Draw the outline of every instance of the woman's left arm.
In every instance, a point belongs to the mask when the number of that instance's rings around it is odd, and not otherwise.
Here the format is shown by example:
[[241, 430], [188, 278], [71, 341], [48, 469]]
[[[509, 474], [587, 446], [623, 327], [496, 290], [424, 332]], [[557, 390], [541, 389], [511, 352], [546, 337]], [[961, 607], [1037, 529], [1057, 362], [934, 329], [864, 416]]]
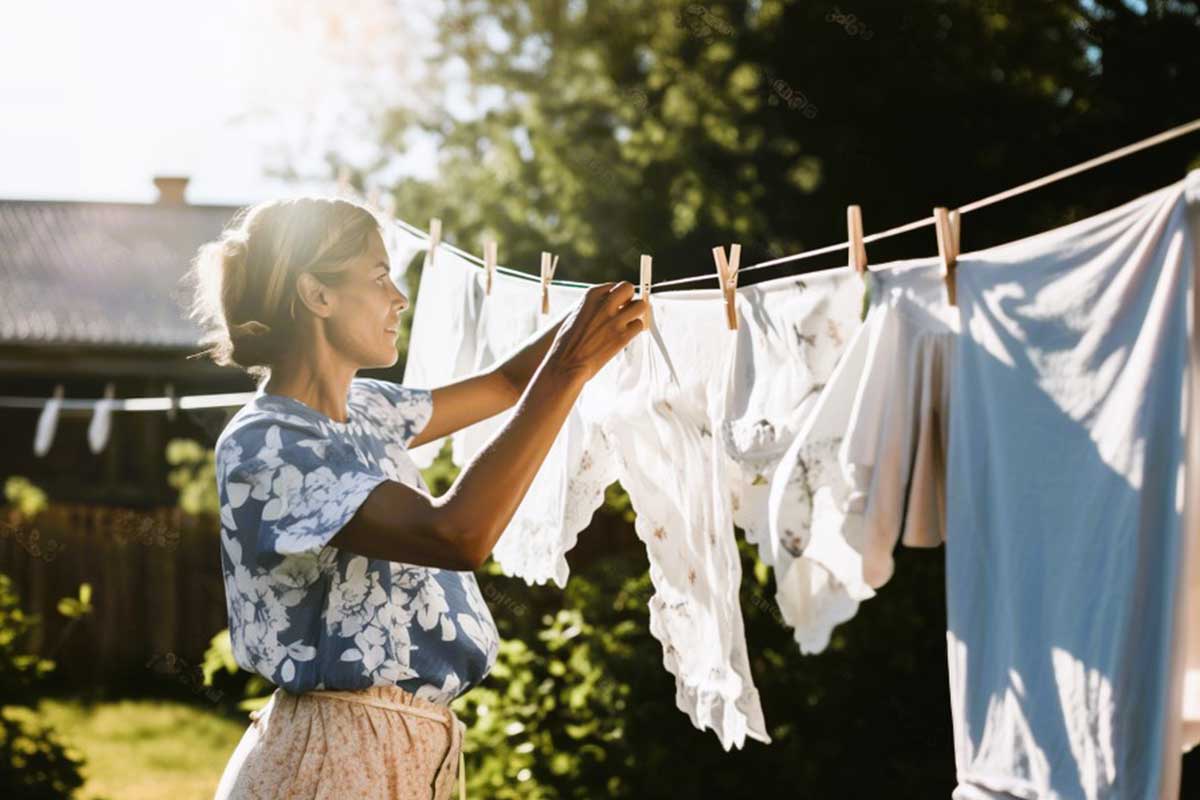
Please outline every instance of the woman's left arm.
[[543, 360], [562, 323], [561, 319], [543, 331], [535, 334], [510, 357], [489, 370], [432, 390], [433, 410], [429, 421], [419, 434], [409, 441], [408, 447], [413, 448], [455, 432], [472, 424], [500, 413], [516, 404]]

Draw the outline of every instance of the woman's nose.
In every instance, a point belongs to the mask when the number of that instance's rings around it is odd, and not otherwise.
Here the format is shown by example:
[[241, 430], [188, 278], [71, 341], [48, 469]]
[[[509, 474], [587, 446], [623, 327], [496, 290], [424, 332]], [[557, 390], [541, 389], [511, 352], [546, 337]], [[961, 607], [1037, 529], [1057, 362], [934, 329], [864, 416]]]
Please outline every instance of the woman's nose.
[[399, 305], [399, 311], [403, 311], [407, 309], [409, 305], [408, 297], [393, 283], [393, 288], [395, 288], [396, 300], [395, 302]]

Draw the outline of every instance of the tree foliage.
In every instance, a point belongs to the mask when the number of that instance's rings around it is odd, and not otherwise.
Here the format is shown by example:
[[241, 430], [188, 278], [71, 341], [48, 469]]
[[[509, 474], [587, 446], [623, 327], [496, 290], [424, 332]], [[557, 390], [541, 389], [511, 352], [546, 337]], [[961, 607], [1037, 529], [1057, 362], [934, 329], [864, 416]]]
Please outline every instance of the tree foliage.
[[[1200, 73], [1200, 24], [1195, 3], [1154, 2], [1141, 14], [1123, 2], [1031, 2], [1027, 0], [926, 0], [910, 3], [864, 0], [845, 6], [769, 0], [699, 4], [680, 2], [529, 2], [525, 0], [448, 0], [439, 27], [443, 68], [466, 76], [470, 107], [450, 96], [441, 106], [390, 109], [378, 134], [382, 162], [405, 148], [416, 130], [437, 142], [439, 176], [435, 181], [405, 180], [393, 187], [400, 216], [419, 222], [440, 215], [450, 238], [478, 253], [484, 232], [499, 236], [502, 262], [532, 271], [542, 248], [562, 254], [561, 277], [583, 280], [633, 278], [640, 251], [655, 255], [656, 279], [712, 273], [711, 246], [737, 240], [745, 247], [744, 263], [843, 240], [846, 204], [862, 204], [868, 232], [926, 216], [934, 205], [956, 206], [1082, 160], [1196, 116], [1194, 85]], [[970, 216], [964, 223], [964, 250], [1034, 233], [1177, 180], [1200, 149], [1192, 139]], [[873, 262], [936, 253], [931, 228], [869, 247]], [[786, 269], [844, 264], [843, 253]]]

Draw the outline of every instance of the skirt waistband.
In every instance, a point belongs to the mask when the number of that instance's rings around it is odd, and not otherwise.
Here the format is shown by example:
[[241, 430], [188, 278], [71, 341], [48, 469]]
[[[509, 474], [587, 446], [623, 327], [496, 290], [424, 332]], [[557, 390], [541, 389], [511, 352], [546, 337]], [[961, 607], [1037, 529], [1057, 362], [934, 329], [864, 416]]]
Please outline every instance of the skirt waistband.
[[[378, 685], [355, 691], [333, 690], [310, 690], [298, 696], [316, 699], [330, 699], [375, 707], [432, 720], [447, 725], [450, 742], [450, 748], [447, 757], [453, 752], [457, 743], [459, 759], [457, 778], [459, 800], [467, 800], [465, 758], [462, 745], [466, 727], [449, 706], [443, 706], [415, 695], [397, 686], [391, 685]], [[271, 699], [278, 693], [287, 693], [283, 689], [277, 688]], [[259, 712], [251, 713], [251, 718], [256, 719]]]

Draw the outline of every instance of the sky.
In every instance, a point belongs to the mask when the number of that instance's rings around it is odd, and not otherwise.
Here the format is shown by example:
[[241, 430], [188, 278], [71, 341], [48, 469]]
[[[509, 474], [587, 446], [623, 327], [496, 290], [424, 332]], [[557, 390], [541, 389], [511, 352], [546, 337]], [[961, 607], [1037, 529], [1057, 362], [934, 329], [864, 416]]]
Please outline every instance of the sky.
[[[364, 162], [374, 150], [367, 137], [347, 138], [383, 99], [412, 103], [412, 86], [421, 76], [416, 62], [429, 16], [400, 0], [346, 0], [335, 5], [314, 0], [169, 0], [39, 1], [0, 0], [0, 189], [0, 199], [41, 199], [152, 202], [156, 197], [154, 175], [189, 175], [188, 200], [195, 203], [245, 204], [292, 191], [331, 188], [322, 154], [335, 142], [352, 163]], [[417, 175], [432, 169], [428, 142], [413, 142], [411, 150], [389, 169]], [[312, 180], [288, 184], [266, 176], [267, 169], [287, 163], [297, 164]]]

